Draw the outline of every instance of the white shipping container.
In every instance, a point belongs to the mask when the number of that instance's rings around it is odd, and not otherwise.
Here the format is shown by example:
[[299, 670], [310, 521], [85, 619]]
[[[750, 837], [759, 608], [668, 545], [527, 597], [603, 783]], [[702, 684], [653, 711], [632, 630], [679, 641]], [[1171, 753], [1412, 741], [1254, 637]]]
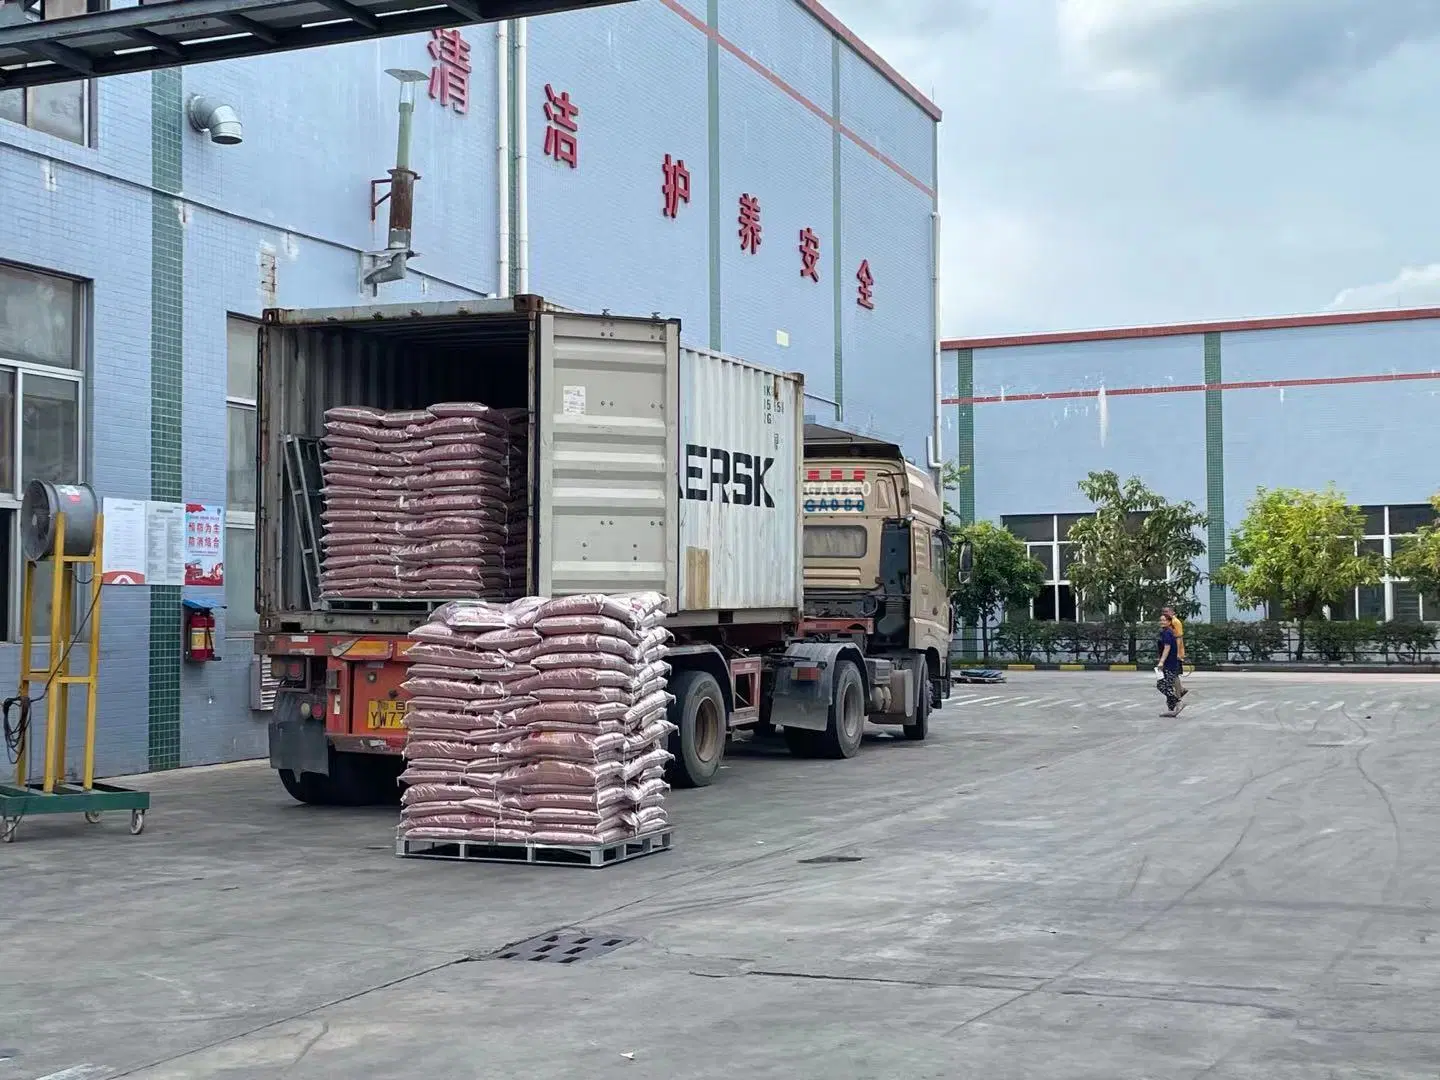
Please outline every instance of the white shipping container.
[[764, 612], [791, 612], [802, 608], [800, 472], [803, 461], [803, 375], [778, 372], [714, 352], [683, 347], [680, 351], [679, 574], [678, 610], [682, 612], [729, 611], [747, 613], [751, 619]]

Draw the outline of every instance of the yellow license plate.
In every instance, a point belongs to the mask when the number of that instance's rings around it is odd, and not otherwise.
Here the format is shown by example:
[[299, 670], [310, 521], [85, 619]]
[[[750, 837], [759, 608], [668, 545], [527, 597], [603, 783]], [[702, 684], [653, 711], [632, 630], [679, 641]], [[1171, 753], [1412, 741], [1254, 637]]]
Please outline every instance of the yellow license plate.
[[406, 708], [406, 703], [393, 700], [383, 700], [368, 702], [368, 726], [373, 729], [394, 729], [403, 728]]

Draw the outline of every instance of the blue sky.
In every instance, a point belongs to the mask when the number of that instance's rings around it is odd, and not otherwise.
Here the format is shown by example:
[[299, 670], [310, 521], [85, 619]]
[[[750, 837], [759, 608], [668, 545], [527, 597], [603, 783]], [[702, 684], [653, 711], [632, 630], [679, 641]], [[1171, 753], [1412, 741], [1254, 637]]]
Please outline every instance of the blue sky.
[[942, 274], [942, 334], [955, 336], [1440, 303], [1440, 0], [829, 0], [828, 7], [941, 106]]

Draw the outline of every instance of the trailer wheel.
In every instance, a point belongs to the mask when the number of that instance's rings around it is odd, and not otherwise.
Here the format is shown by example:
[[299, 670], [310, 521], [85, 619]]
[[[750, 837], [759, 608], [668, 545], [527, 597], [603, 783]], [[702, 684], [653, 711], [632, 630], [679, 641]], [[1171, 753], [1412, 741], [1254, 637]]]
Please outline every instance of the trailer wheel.
[[825, 757], [837, 759], [852, 758], [858, 753], [862, 743], [866, 713], [864, 685], [859, 670], [853, 662], [842, 661], [837, 666], [827, 728], [818, 738], [818, 750]]
[[924, 741], [928, 735], [928, 725], [932, 702], [930, 695], [920, 690], [928, 685], [928, 662], [922, 655], [917, 662], [916, 675], [918, 684], [916, 698], [916, 714], [913, 724], [904, 726], [902, 730], [905, 739], [912, 741]]
[[296, 801], [309, 805], [333, 805], [333, 800], [329, 787], [328, 778], [314, 773], [300, 773], [287, 769], [279, 769], [278, 774], [285, 789]]
[[667, 770], [672, 786], [688, 788], [707, 786], [714, 782], [723, 761], [728, 729], [728, 718], [720, 686], [712, 675], [703, 671], [681, 671], [671, 680], [669, 689], [675, 699], [668, 709], [668, 719], [679, 729], [670, 736], [669, 748], [674, 757]]

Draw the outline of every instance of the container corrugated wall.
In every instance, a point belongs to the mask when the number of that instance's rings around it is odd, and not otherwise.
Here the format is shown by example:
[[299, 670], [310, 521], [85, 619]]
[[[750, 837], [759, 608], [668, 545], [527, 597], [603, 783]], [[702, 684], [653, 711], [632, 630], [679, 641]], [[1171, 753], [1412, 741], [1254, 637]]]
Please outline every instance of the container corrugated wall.
[[803, 462], [803, 376], [778, 372], [709, 351], [682, 348], [680, 373], [679, 552], [679, 606], [680, 611], [795, 612], [802, 608], [800, 473]]

